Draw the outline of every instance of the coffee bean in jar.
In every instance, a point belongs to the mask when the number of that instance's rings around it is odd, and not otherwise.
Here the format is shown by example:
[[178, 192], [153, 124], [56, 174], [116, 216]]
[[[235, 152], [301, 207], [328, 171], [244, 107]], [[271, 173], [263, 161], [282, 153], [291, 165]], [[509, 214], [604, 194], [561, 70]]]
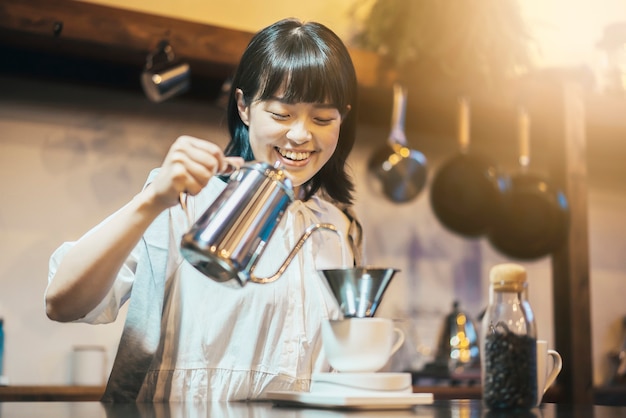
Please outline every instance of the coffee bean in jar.
[[531, 408], [536, 404], [537, 388], [536, 359], [536, 339], [525, 335], [517, 335], [508, 331], [502, 332], [494, 332], [486, 336], [483, 357], [485, 374], [483, 392], [484, 403], [488, 408], [497, 409]]

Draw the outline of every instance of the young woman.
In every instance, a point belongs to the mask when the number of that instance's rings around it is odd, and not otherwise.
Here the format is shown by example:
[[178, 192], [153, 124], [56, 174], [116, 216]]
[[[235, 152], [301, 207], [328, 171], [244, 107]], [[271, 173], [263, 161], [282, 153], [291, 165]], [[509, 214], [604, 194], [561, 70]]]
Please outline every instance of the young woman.
[[[46, 300], [47, 315], [53, 320], [104, 323], [114, 321], [122, 304], [130, 300], [124, 330], [103, 401], [148, 401], [235, 400], [256, 398], [269, 390], [307, 390], [312, 372], [329, 370], [321, 348], [320, 321], [340, 316], [338, 305], [318, 270], [353, 265], [358, 256], [359, 228], [349, 210], [354, 187], [344, 165], [355, 140], [356, 75], [348, 51], [339, 38], [324, 25], [288, 19], [273, 24], [255, 35], [244, 53], [233, 80], [228, 109], [229, 130], [232, 138], [224, 153], [217, 145], [202, 139], [182, 135], [172, 145], [160, 168], [151, 173], [144, 189], [127, 204], [75, 242], [63, 244], [51, 257]], [[188, 229], [187, 216], [178, 203], [181, 191], [189, 194], [188, 210], [197, 219], [225, 187], [225, 181], [216, 175], [230, 164], [240, 166], [245, 159], [282, 165], [292, 180], [297, 199], [287, 210], [258, 263], [255, 272], [260, 277], [273, 274], [310, 223], [333, 223], [341, 233], [341, 238], [332, 233], [313, 233], [278, 280], [269, 284], [251, 284], [237, 290], [207, 278], [182, 258], [179, 249], [180, 236]]]

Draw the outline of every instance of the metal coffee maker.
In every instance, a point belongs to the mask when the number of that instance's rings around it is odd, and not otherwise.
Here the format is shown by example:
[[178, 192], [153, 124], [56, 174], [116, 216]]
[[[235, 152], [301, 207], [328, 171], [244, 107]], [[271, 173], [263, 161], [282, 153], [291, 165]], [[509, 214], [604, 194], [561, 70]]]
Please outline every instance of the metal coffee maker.
[[480, 366], [480, 357], [477, 331], [473, 321], [469, 314], [460, 309], [458, 301], [454, 301], [451, 312], [447, 315], [441, 328], [436, 356], [436, 361], [443, 365], [447, 365], [448, 371], [452, 374], [458, 374], [467, 372], [471, 370], [477, 370]]
[[332, 292], [338, 303], [344, 318], [359, 318], [374, 317], [377, 309], [387, 288], [395, 274], [401, 270], [393, 268], [384, 268], [361, 266], [351, 268], [329, 269], [320, 271], [328, 283]]
[[[311, 234], [320, 228], [338, 233], [334, 225], [323, 223], [310, 225], [305, 231], [275, 274], [269, 277], [257, 277], [254, 273], [255, 267], [266, 245], [279, 223], [286, 209], [294, 200], [294, 193], [292, 183], [282, 168], [259, 162], [249, 162], [231, 174], [224, 190], [181, 239], [181, 252], [185, 259], [206, 276], [219, 282], [241, 287], [250, 281], [256, 283], [270, 283], [279, 278]], [[184, 199], [180, 201], [186, 211]]]

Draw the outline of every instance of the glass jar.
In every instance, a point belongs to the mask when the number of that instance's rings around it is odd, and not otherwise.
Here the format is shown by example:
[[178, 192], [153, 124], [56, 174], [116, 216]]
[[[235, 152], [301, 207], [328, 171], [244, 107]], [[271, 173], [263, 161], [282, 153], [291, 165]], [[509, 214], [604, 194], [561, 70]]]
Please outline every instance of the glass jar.
[[534, 316], [527, 298], [527, 276], [525, 268], [517, 264], [507, 263], [494, 266], [490, 272], [489, 303], [482, 321], [482, 342], [481, 340], [483, 402], [488, 409], [529, 409], [535, 406], [537, 401], [536, 328]]

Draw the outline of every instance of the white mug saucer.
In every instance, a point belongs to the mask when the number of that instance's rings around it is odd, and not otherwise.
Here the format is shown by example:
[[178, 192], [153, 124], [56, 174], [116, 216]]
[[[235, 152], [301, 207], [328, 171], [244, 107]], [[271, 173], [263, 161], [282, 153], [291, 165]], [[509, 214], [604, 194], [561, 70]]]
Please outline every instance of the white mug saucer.
[[402, 393], [394, 392], [390, 393], [364, 394], [360, 395], [352, 394], [322, 392], [318, 393], [304, 392], [276, 391], [266, 393], [265, 399], [278, 406], [331, 409], [379, 410], [386, 410], [409, 409], [419, 405], [431, 405], [434, 401], [434, 397], [432, 393]]
[[330, 393], [353, 394], [359, 395], [372, 394], [408, 393], [412, 393], [412, 382], [410, 373], [343, 373], [314, 373], [311, 378], [311, 384], [310, 393]]
[[310, 392], [277, 391], [268, 392], [264, 398], [279, 406], [286, 406], [369, 410], [373, 409], [384, 410], [412, 408], [417, 405], [425, 405], [432, 404], [434, 400], [433, 393], [412, 393], [411, 373], [317, 373], [312, 375]]

